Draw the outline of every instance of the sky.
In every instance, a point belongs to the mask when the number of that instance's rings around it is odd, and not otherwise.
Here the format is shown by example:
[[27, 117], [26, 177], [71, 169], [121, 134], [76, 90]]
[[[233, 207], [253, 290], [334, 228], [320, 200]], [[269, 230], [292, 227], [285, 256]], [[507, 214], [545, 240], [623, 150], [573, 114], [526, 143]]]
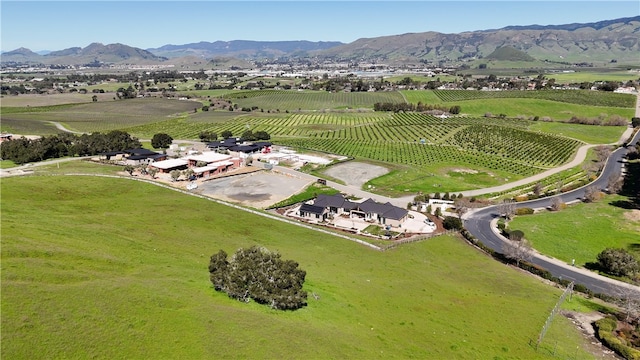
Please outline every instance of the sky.
[[210, 0], [190, 1], [154, 0], [114, 1], [108, 0], [60, 1], [0, 0], [0, 51], [10, 51], [22, 47], [35, 51], [60, 50], [72, 47], [85, 47], [94, 42], [105, 44], [119, 43], [144, 49], [155, 48], [169, 44], [180, 45], [189, 43], [240, 40], [271, 41], [297, 40], [350, 42], [364, 38], [432, 31], [447, 33], [493, 29], [514, 25], [553, 25], [593, 22], [640, 15], [640, 1], [598, 1], [582, 0], [548, 1], [498, 0], [443, 1], [427, 0], [401, 1], [309, 1], [305, 0], [273, 1], [226, 1]]

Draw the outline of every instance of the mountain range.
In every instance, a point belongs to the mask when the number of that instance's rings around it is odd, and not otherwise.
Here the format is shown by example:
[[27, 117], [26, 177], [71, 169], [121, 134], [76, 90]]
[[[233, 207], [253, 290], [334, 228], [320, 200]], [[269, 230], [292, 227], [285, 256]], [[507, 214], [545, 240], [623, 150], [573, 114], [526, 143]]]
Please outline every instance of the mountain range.
[[412, 33], [371, 38], [362, 38], [350, 43], [298, 41], [250, 41], [244, 40], [208, 42], [204, 41], [180, 45], [167, 45], [157, 48], [141, 49], [121, 44], [108, 44], [93, 43], [84, 48], [76, 47], [55, 51], [42, 55], [24, 48], [2, 53], [1, 63], [64, 64], [68, 65], [109, 63], [116, 64], [169, 64], [195, 62], [206, 62], [216, 59], [235, 59], [241, 62], [269, 59], [291, 59], [314, 58], [320, 60], [365, 62], [390, 64], [429, 63], [459, 64], [473, 60], [551, 61], [565, 63], [605, 63], [612, 62], [636, 64], [640, 63], [640, 16], [594, 22], [559, 25], [509, 26], [501, 29], [483, 30], [450, 34], [435, 32]]

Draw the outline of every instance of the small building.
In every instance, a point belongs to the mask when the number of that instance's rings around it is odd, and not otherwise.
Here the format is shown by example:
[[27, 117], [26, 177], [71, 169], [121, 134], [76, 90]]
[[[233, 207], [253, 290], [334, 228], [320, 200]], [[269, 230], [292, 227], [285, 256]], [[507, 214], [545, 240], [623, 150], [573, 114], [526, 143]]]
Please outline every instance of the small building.
[[168, 160], [159, 161], [151, 163], [150, 166], [157, 168], [160, 172], [164, 173], [168, 173], [174, 170], [183, 170], [188, 168], [188, 161], [183, 159], [166, 159]]
[[4, 133], [0, 134], [0, 143], [6, 141], [12, 140], [13, 136], [13, 134], [9, 133]]

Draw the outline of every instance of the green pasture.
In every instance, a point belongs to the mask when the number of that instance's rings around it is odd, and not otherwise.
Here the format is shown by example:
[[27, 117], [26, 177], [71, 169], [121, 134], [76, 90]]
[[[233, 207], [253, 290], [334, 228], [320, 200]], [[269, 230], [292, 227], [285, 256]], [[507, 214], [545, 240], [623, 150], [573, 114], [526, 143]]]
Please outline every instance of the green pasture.
[[182, 115], [200, 108], [202, 103], [184, 100], [157, 98], [141, 98], [107, 102], [99, 102], [74, 105], [43, 112], [34, 112], [12, 113], [3, 116], [2, 121], [8, 121], [11, 128], [17, 128], [21, 122], [35, 121], [44, 122], [52, 121], [59, 122], [70, 130], [82, 132], [101, 132], [125, 128], [138, 124], [151, 123]]
[[536, 116], [541, 118], [547, 117], [555, 121], [565, 121], [570, 119], [574, 116], [590, 118], [597, 118], [602, 116], [606, 119], [613, 115], [617, 115], [630, 120], [634, 115], [634, 108], [605, 107], [589, 106], [536, 99], [520, 99], [516, 101], [513, 99], [503, 98], [505, 99], [491, 99], [458, 101], [454, 104], [461, 106], [461, 114], [467, 114], [470, 116], [483, 116], [488, 113], [497, 116], [504, 114], [508, 117], [530, 119]]
[[55, 127], [55, 125], [45, 120], [39, 120], [30, 118], [30, 115], [18, 114], [14, 114], [17, 116], [9, 115], [2, 116], [0, 123], [0, 131], [24, 135], [50, 135], [60, 133], [61, 131]]
[[626, 129], [624, 126], [602, 126], [575, 124], [554, 122], [545, 122], [539, 121], [537, 122], [533, 122], [529, 127], [530, 130], [543, 132], [573, 138], [591, 144], [608, 144], [617, 142]]
[[544, 75], [550, 79], [555, 79], [556, 83], [561, 84], [567, 84], [587, 82], [610, 81], [626, 82], [636, 80], [636, 81], [640, 78], [640, 74], [637, 70], [633, 71], [626, 70], [612, 71], [600, 71], [576, 70], [575, 72], [547, 73]]
[[372, 109], [375, 103], [401, 103], [405, 101], [398, 92], [351, 92], [347, 93], [343, 92], [333, 93], [321, 91], [316, 91], [306, 90], [302, 91], [268, 90], [260, 90], [256, 93], [249, 92], [245, 94], [231, 94], [227, 96], [234, 104], [237, 103], [239, 107], [256, 107], [265, 111], [274, 111], [319, 110]]
[[555, 90], [521, 91], [514, 90], [506, 91], [487, 91], [465, 90], [433, 90], [434, 94], [444, 101], [449, 102], [463, 100], [494, 99], [506, 98], [513, 99], [535, 99], [557, 101], [557, 102], [600, 107], [611, 107], [634, 108], [636, 99], [635, 95], [617, 93], [586, 90]]
[[596, 261], [597, 254], [608, 247], [624, 248], [640, 256], [639, 246], [640, 242], [640, 221], [628, 217], [631, 211], [612, 205], [616, 201], [627, 200], [623, 197], [618, 195], [608, 195], [604, 198], [594, 203], [580, 203], [558, 212], [544, 212], [537, 214], [516, 217], [508, 226], [512, 229], [522, 230], [535, 249], [541, 252], [569, 263], [574, 259], [578, 265]]
[[89, 91], [87, 94], [82, 94], [77, 92], [56, 94], [39, 95], [33, 94], [9, 95], [2, 95], [1, 101], [0, 99], [3, 114], [9, 111], [7, 108], [43, 107], [67, 104], [72, 104], [89, 103], [93, 102], [93, 96], [96, 95], [98, 99], [98, 102], [104, 102], [113, 101], [115, 96], [113, 93], [98, 93], [94, 94]]
[[[7, 178], [1, 182], [2, 268], [1, 277], [2, 353], [5, 358], [49, 359], [54, 358], [345, 358], [371, 359], [404, 358], [511, 359], [596, 358], [583, 349], [588, 343], [570, 321], [557, 315], [539, 351], [532, 346], [561, 291], [490, 259], [459, 238], [442, 236], [382, 253], [338, 237], [279, 222], [148, 184], [128, 180], [71, 176], [40, 177]], [[211, 289], [207, 268], [210, 255], [222, 249], [228, 252], [258, 244], [298, 262], [307, 273], [305, 289], [318, 297], [309, 296], [309, 306], [294, 312], [279, 312], [253, 303], [243, 304]]]

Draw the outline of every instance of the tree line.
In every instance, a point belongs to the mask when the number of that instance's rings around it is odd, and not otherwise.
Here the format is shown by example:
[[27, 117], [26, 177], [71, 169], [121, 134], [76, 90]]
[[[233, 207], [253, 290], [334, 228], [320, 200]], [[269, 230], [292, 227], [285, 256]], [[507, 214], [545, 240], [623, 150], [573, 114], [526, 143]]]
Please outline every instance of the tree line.
[[2, 142], [0, 145], [0, 157], [5, 160], [10, 160], [17, 164], [23, 164], [25, 163], [69, 156], [89, 156], [107, 152], [118, 151], [122, 151], [128, 149], [139, 148], [142, 146], [139, 140], [122, 131], [116, 130], [106, 133], [97, 133], [77, 135], [69, 133], [63, 133], [55, 135], [47, 136], [36, 139], [28, 139], [23, 137]]
[[424, 104], [420, 102], [416, 104], [408, 103], [378, 103], [380, 102], [374, 104], [374, 111], [382, 111], [405, 112], [423, 112], [435, 110], [439, 110], [444, 112], [448, 112], [452, 114], [459, 114], [461, 110], [460, 106], [456, 105], [452, 106], [446, 106], [434, 104]]

